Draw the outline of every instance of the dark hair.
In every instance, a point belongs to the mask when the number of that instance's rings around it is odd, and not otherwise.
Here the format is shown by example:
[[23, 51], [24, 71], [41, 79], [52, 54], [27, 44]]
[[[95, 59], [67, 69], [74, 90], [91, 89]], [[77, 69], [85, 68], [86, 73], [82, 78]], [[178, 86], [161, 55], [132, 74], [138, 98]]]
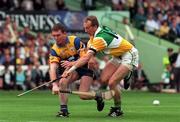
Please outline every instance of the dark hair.
[[66, 29], [64, 25], [60, 23], [55, 24], [52, 28], [51, 31], [57, 31], [61, 30], [61, 32], [66, 32]]
[[93, 26], [97, 26], [98, 28], [99, 24], [99, 23], [96, 16], [87, 16], [84, 20], [84, 22], [91, 21], [91, 25]]
[[169, 48], [168, 47], [167, 52], [173, 52], [173, 48]]

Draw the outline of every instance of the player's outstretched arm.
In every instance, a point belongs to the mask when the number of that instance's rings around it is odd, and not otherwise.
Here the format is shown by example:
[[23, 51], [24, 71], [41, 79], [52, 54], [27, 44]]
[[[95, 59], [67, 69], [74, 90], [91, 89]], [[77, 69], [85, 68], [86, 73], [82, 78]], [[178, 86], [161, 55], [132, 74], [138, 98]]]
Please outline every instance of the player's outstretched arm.
[[85, 55], [77, 60], [74, 66], [72, 66], [69, 70], [64, 72], [62, 76], [63, 77], [67, 77], [67, 76], [78, 68], [86, 64], [87, 62], [88, 64], [88, 62], [91, 58], [92, 57], [94, 56], [94, 52], [87, 52], [86, 55]]

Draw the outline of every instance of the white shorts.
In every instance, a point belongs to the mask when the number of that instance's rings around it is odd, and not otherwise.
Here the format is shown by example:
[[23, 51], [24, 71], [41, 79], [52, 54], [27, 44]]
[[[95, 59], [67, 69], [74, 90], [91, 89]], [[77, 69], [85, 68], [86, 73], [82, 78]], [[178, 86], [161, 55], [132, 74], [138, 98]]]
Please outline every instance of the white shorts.
[[123, 54], [122, 56], [118, 57], [114, 57], [109, 61], [115, 65], [117, 65], [117, 66], [121, 64], [126, 66], [131, 70], [133, 70], [133, 68], [138, 67], [139, 59], [138, 50], [137, 49], [133, 47], [131, 50]]

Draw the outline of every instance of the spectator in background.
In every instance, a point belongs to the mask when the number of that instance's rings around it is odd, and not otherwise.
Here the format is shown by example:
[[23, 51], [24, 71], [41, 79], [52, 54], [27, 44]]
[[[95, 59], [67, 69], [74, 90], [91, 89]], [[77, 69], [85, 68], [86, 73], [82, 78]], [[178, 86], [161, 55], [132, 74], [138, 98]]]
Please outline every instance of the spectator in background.
[[[28, 87], [28, 89], [31, 89], [36, 87], [40, 85], [40, 83], [41, 85], [44, 79], [43, 74], [39, 67], [39, 62], [35, 62], [33, 65], [32, 63], [28, 65], [28, 69], [26, 71], [26, 77], [27, 83], [26, 83]], [[32, 66], [36, 65], [35, 66], [35, 67]]]
[[163, 21], [162, 24], [161, 26], [160, 24], [160, 28], [158, 32], [157, 31], [157, 35], [161, 37], [161, 38], [168, 39], [168, 36], [170, 28], [169, 27], [167, 21]]
[[7, 10], [11, 8], [10, 3], [11, 0], [1, 0], [0, 3], [0, 10]]
[[[25, 71], [26, 75], [26, 81], [27, 89], [31, 89], [36, 87], [40, 85], [44, 82], [44, 78], [42, 70], [40, 70], [39, 65], [40, 67], [39, 62], [35, 62], [33, 65], [32, 63], [28, 65], [28, 69]], [[47, 86], [45, 86], [40, 89], [43, 89]], [[35, 67], [32, 66], [36, 65], [35, 66]]]
[[[180, 3], [179, 0], [177, 1], [172, 1], [160, 0], [156, 1], [144, 0], [136, 0], [135, 6], [138, 8], [138, 10], [135, 16], [134, 17], [133, 23], [135, 23], [135, 27], [139, 29], [141, 29], [136, 25], [140, 25], [141, 22], [136, 20], [138, 13], [139, 13], [139, 8], [142, 8], [142, 11], [146, 11], [145, 12], [147, 16], [152, 15], [154, 16], [154, 20], [156, 20], [158, 26], [157, 27], [160, 27], [162, 22], [165, 21], [168, 23], [165, 32], [162, 27], [161, 32], [164, 32], [159, 34], [156, 33], [157, 35], [161, 37], [169, 40], [174, 43], [179, 43], [180, 41], [176, 38], [179, 37], [180, 37], [179, 33], [180, 27], [179, 22], [180, 24], [179, 18], [180, 18], [178, 9], [179, 7], [178, 3], [179, 4]], [[172, 23], [173, 23], [173, 19], [175, 19], [175, 21], [177, 24], [177, 26], [175, 27], [171, 27]], [[171, 33], [173, 33], [170, 36], [169, 35], [170, 32]], [[151, 32], [149, 33], [153, 33], [155, 32]], [[152, 24], [149, 25], [153, 25], [153, 22]], [[168, 33], [168, 29], [169, 30], [169, 33]], [[167, 28], [169, 27], [169, 29]], [[158, 28], [154, 28], [156, 29]], [[162, 37], [161, 35], [162, 34]]]
[[86, 11], [89, 10], [95, 10], [96, 8], [96, 0], [82, 0], [81, 5], [82, 9]]
[[163, 17], [162, 13], [158, 13], [157, 16], [156, 22], [157, 22], [159, 29], [161, 25], [164, 20]]
[[43, 74], [39, 67], [40, 66], [39, 62], [34, 62], [35, 66], [36, 67], [32, 69], [32, 81], [35, 82], [36, 86], [40, 85], [41, 83], [42, 85], [43, 79], [44, 79]]
[[26, 82], [27, 86], [27, 89], [31, 89], [36, 87], [36, 85], [34, 81], [32, 80], [32, 76], [33, 64], [29, 64], [26, 71], [25, 70], [26, 76], [26, 80], [27, 84]]
[[20, 48], [17, 48], [16, 59], [16, 64], [24, 64], [25, 62], [25, 55], [22, 54]]
[[130, 23], [129, 24], [129, 19], [126, 17], [124, 17], [122, 21], [123, 24], [129, 25]]
[[15, 35], [18, 35], [18, 27], [16, 22], [12, 22], [11, 26], [12, 24], [12, 27], [13, 31], [14, 30]]
[[38, 10], [36, 11], [40, 10], [44, 10], [44, 0], [33, 0], [34, 2], [33, 1], [34, 10]]
[[64, 0], [57, 0], [56, 3], [58, 10], [68, 10], [68, 8], [67, 8], [65, 3]]
[[57, 0], [44, 0], [45, 10], [58, 10], [56, 3]]
[[[4, 60], [4, 55], [1, 49], [0, 52], [0, 65], [2, 65]], [[0, 45], [1, 45], [1, 44], [0, 43]]]
[[23, 0], [21, 4], [21, 8], [26, 11], [30, 11], [34, 10], [34, 8], [33, 1], [31, 0]]
[[14, 63], [14, 59], [15, 58], [11, 57], [9, 49], [5, 49], [4, 52], [4, 54], [2, 58], [3, 58], [2, 63], [2, 65], [13, 65]]
[[167, 55], [163, 57], [163, 64], [165, 68], [166, 66], [167, 65], [171, 64], [169, 57], [170, 59], [170, 57], [173, 53], [173, 48], [168, 48], [167, 51]]
[[22, 41], [23, 40], [24, 43], [29, 40], [32, 40], [30, 39], [34, 37], [28, 33], [30, 33], [30, 30], [28, 26], [26, 25], [23, 29], [24, 30], [19, 32], [19, 37]]
[[35, 42], [34, 37], [30, 36], [27, 38], [26, 37], [26, 41], [24, 43], [25, 46], [24, 46], [26, 54], [26, 56], [27, 58], [30, 54], [30, 52], [34, 52], [35, 54], [35, 46], [36, 46]]
[[4, 88], [3, 87], [3, 77], [1, 72], [0, 77], [0, 89]]
[[20, 1], [18, 0], [9, 0], [11, 5], [10, 11], [17, 10], [21, 10], [21, 8]]
[[167, 51], [167, 55], [163, 57], [163, 64], [164, 70], [162, 74], [162, 79], [165, 84], [164, 83], [164, 88], [168, 85], [170, 85], [170, 88], [174, 88], [175, 87], [173, 75], [172, 69], [172, 65], [170, 61], [170, 57], [172, 56], [173, 52], [173, 48], [168, 48]]
[[29, 54], [30, 55], [26, 57], [25, 62], [26, 65], [34, 63], [34, 60], [36, 57], [34, 53], [34, 50], [30, 50]]
[[10, 54], [5, 54], [4, 57], [4, 62], [1, 64], [6, 65], [11, 65], [15, 63], [13, 61]]
[[169, 28], [171, 24], [174, 16], [173, 17], [173, 12], [171, 11], [167, 11], [164, 16], [163, 19], [164, 17], [164, 21], [165, 20], [168, 22]]
[[[39, 38], [35, 41], [36, 45], [36, 51], [38, 52], [41, 47], [41, 51], [45, 52], [47, 55], [48, 51], [48, 48], [46, 44], [45, 43], [45, 39], [43, 38]], [[33, 41], [34, 41], [34, 40], [33, 39]]]
[[25, 59], [26, 55], [26, 52], [24, 44], [22, 40], [18, 39], [17, 41], [16, 39], [16, 48], [17, 54], [19, 54], [22, 59]]
[[180, 11], [180, 0], [176, 0], [176, 3], [174, 7], [175, 10]]
[[170, 28], [169, 35], [169, 41], [174, 42], [177, 37], [179, 36], [180, 38], [180, 27], [177, 22], [176, 19], [173, 19], [172, 22], [172, 24]]
[[171, 82], [171, 68], [170, 64], [167, 64], [162, 74], [161, 79], [162, 77], [163, 88], [165, 88], [166, 89], [169, 85], [170, 87], [171, 88], [170, 84], [171, 86], [171, 84], [170, 80]]
[[153, 19], [153, 15], [151, 14], [149, 15], [148, 16], [148, 17], [145, 23], [145, 31], [151, 34], [155, 34], [156, 31], [160, 29], [159, 28], [157, 22]]
[[[169, 11], [173, 11], [176, 10], [175, 5], [176, 3], [173, 1], [167, 1], [169, 2], [165, 4], [168, 5], [168, 9]], [[160, 2], [161, 2], [161, 1], [160, 0]], [[176, 2], [177, 2], [177, 1], [176, 0]], [[163, 9], [163, 8], [162, 7], [162, 9]]]
[[142, 0], [136, 0], [135, 6], [137, 7], [135, 8], [139, 8], [139, 7], [143, 8], [145, 4], [143, 3], [146, 1]]
[[28, 38], [28, 39], [26, 43], [26, 48], [25, 46], [26, 53], [25, 64], [34, 63], [34, 59], [38, 57], [38, 46], [37, 45], [39, 44], [35, 44], [35, 37], [32, 37]]
[[148, 5], [146, 9], [146, 12], [147, 16], [150, 15], [154, 15], [155, 11], [154, 12], [154, 7], [152, 5]]
[[12, 72], [10, 71], [9, 66], [10, 65], [5, 65], [5, 69], [3, 70], [5, 70], [3, 76], [3, 89], [7, 90], [11, 90], [15, 88], [14, 87], [15, 83], [13, 82], [14, 80], [14, 76]]
[[39, 54], [38, 59], [40, 64], [43, 65], [48, 65], [48, 55], [46, 55], [46, 53], [41, 49], [43, 48], [39, 48], [38, 51], [38, 56]]
[[26, 78], [25, 71], [23, 71], [22, 66], [20, 63], [17, 67], [16, 76], [16, 88], [19, 90], [24, 90], [25, 92], [26, 88]]
[[1, 37], [2, 41], [2, 46], [4, 49], [9, 48], [10, 48], [11, 45], [12, 47], [11, 42], [12, 41], [11, 38], [12, 37], [8, 28], [8, 25], [12, 23], [11, 22], [10, 16], [6, 16], [5, 22], [3, 23], [2, 28], [3, 29], [2, 32], [2, 39]]
[[112, 9], [115, 10], [123, 10], [125, 6], [123, 5], [125, 5], [125, 1], [123, 0], [112, 0]]
[[180, 47], [178, 51], [178, 52], [173, 54], [172, 57], [173, 55], [175, 59], [176, 59], [174, 63], [173, 62], [174, 69], [173, 70], [174, 76], [174, 80], [176, 84], [176, 89], [179, 94], [180, 92]]
[[135, 14], [137, 8], [135, 7], [137, 7], [136, 4], [137, 1], [135, 0], [127, 0], [127, 4], [126, 2], [128, 9], [129, 7], [130, 17], [130, 21], [132, 24], [132, 19], [134, 18]]
[[4, 39], [3, 34], [3, 30], [4, 29], [0, 28], [0, 51], [3, 51], [3, 43]]
[[50, 76], [48, 71], [50, 70], [48, 69], [49, 70], [45, 73], [45, 77], [44, 82], [49, 82], [50, 80]]
[[3, 10], [9, 10], [11, 11], [15, 10], [19, 10], [20, 8], [20, 3], [19, 2], [21, 1], [17, 0], [1, 0], [0, 3], [0, 9]]
[[144, 9], [141, 7], [138, 8], [138, 12], [134, 17], [134, 26], [139, 29], [144, 30], [145, 23], [146, 19], [146, 17], [144, 13]]

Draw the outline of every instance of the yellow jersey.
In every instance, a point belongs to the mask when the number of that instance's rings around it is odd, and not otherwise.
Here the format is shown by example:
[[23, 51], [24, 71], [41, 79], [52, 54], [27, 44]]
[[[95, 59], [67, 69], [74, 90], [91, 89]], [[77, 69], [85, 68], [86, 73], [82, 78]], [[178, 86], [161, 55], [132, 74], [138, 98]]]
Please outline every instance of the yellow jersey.
[[65, 60], [70, 61], [74, 61], [78, 59], [80, 57], [86, 53], [86, 49], [85, 45], [81, 42], [81, 39], [75, 36], [68, 36], [66, 40], [66, 45], [64, 46], [58, 46], [55, 42], [53, 45], [50, 52], [49, 61], [50, 63], [55, 62], [60, 63], [60, 61]]

